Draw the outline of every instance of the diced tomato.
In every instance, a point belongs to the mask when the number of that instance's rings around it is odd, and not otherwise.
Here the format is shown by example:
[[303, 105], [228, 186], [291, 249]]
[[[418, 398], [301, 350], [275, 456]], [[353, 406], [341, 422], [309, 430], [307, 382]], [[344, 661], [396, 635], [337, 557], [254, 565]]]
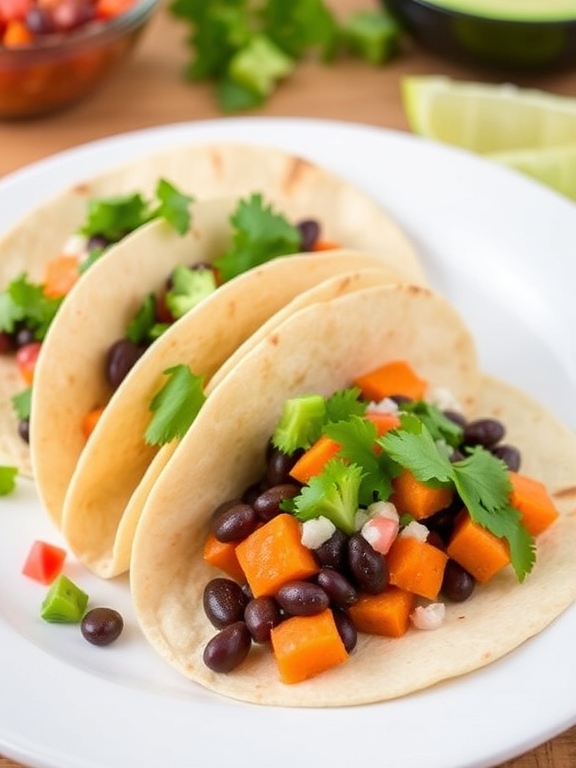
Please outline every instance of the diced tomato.
[[32, 6], [32, 0], [0, 0], [0, 21], [8, 22], [14, 20], [24, 20], [28, 12]]
[[379, 516], [376, 516], [367, 521], [362, 528], [362, 535], [371, 545], [374, 550], [382, 554], [387, 554], [399, 531], [399, 521], [391, 518]]
[[136, 0], [97, 0], [96, 5], [96, 14], [97, 18], [112, 18], [121, 15], [131, 8], [134, 4]]
[[23, 574], [43, 584], [50, 584], [61, 572], [66, 556], [66, 551], [60, 547], [37, 539], [32, 545], [25, 562], [22, 571]]
[[166, 300], [166, 293], [162, 293], [157, 297], [156, 304], [156, 319], [159, 323], [163, 323], [170, 324], [174, 322], [174, 318], [171, 313], [167, 305]]
[[31, 385], [33, 381], [34, 373], [40, 351], [42, 346], [41, 342], [32, 342], [19, 348], [15, 355], [16, 363], [19, 373], [26, 384]]

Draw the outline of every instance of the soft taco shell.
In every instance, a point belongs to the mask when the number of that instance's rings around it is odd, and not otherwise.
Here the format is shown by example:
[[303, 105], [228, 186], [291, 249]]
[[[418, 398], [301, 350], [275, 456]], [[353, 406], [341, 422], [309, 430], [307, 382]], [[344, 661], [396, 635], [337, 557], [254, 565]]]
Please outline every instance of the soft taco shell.
[[[60, 253], [67, 240], [84, 223], [87, 203], [91, 199], [139, 192], [151, 197], [160, 178], [165, 178], [196, 199], [235, 198], [257, 192], [295, 220], [314, 217], [321, 223], [323, 236], [346, 247], [381, 256], [410, 279], [425, 283], [425, 277], [413, 244], [401, 228], [381, 206], [360, 188], [307, 160], [272, 147], [247, 144], [226, 143], [177, 146], [144, 156], [73, 186], [48, 200], [18, 222], [0, 238], [0, 291], [13, 279], [25, 271], [34, 282], [43, 280], [46, 263]], [[0, 463], [17, 465], [23, 474], [32, 474], [30, 452], [17, 433], [18, 424], [10, 399], [23, 388], [12, 359], [2, 358], [0, 362]]]
[[[212, 377], [219, 378], [219, 368], [239, 352], [245, 354], [256, 342], [262, 324], [270, 329], [301, 306], [350, 292], [369, 285], [397, 282], [398, 275], [381, 264], [377, 258], [354, 252], [337, 251], [324, 254], [305, 254], [277, 259], [240, 276], [221, 287], [160, 337], [151, 351], [140, 359], [114, 394], [78, 460], [66, 491], [62, 516], [62, 530], [69, 546], [86, 566], [102, 577], [114, 576], [128, 569], [133, 534], [148, 487], [178, 445], [175, 440], [159, 449], [144, 442], [144, 434], [150, 420], [149, 404], [165, 380], [163, 372], [174, 365], [185, 364], [195, 373], [204, 375], [207, 395], [213, 390]], [[51, 397], [57, 401], [57, 395], [52, 390]]]
[[[145, 635], [163, 658], [191, 679], [219, 693], [250, 702], [289, 706], [342, 706], [372, 702], [400, 696], [479, 668], [508, 653], [547, 625], [572, 602], [576, 594], [576, 561], [572, 555], [576, 540], [576, 436], [528, 396], [479, 373], [473, 343], [458, 314], [443, 300], [426, 289], [402, 285], [369, 289], [300, 311], [244, 358], [212, 394], [195, 425], [196, 430], [185, 437], [153, 488], [136, 532], [131, 569], [131, 584], [135, 609]], [[221, 501], [235, 497], [262, 474], [264, 449], [286, 397], [315, 390], [326, 394], [351, 382], [352, 378], [387, 360], [405, 356], [433, 386], [449, 387], [469, 414], [498, 415], [506, 421], [510, 440], [523, 451], [525, 468], [548, 484], [562, 514], [559, 522], [539, 539], [537, 566], [521, 586], [509, 568], [477, 592], [468, 603], [449, 606], [445, 626], [433, 632], [411, 631], [398, 641], [363, 636], [348, 662], [312, 680], [292, 686], [282, 684], [270, 651], [254, 646], [245, 664], [228, 675], [217, 675], [206, 668], [202, 660], [203, 647], [215, 631], [203, 614], [202, 596], [205, 583], [216, 574], [202, 562], [202, 549], [211, 513]], [[250, 391], [241, 401], [237, 393]]]

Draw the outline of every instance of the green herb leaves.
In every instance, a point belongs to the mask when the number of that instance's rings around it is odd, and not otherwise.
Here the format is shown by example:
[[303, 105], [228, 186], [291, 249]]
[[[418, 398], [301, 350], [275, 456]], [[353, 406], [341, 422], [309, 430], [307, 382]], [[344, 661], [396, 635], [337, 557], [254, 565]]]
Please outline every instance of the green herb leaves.
[[18, 474], [18, 470], [16, 467], [0, 465], [0, 497], [12, 493], [15, 488], [16, 482], [16, 478]]
[[293, 72], [299, 60], [315, 52], [324, 63], [334, 60], [339, 53], [358, 55], [373, 64], [381, 64], [397, 53], [400, 29], [388, 14], [380, 10], [357, 12], [341, 23], [323, 0], [184, 0], [173, 0], [170, 11], [190, 26], [189, 44], [192, 52], [192, 60], [185, 73], [191, 81], [208, 80], [215, 82], [220, 109], [231, 111], [255, 108], [263, 105], [279, 83]]
[[6, 290], [0, 294], [0, 330], [10, 333], [14, 332], [17, 323], [22, 324], [32, 331], [37, 340], [43, 339], [62, 301], [62, 298], [50, 298], [45, 295], [42, 286], [30, 282], [24, 273], [10, 282]]
[[231, 218], [233, 229], [233, 243], [231, 249], [215, 260], [215, 266], [219, 269], [224, 282], [250, 269], [260, 265], [276, 257], [297, 253], [301, 247], [301, 235], [299, 229], [289, 223], [283, 215], [274, 211], [272, 206], [265, 204], [261, 194], [253, 194], [249, 198], [241, 200]]
[[145, 434], [146, 442], [153, 445], [161, 445], [183, 437], [199, 412], [206, 399], [203, 389], [203, 377], [194, 375], [186, 365], [178, 365], [165, 370], [164, 374], [169, 377], [162, 388], [154, 397], [150, 405], [153, 415]]

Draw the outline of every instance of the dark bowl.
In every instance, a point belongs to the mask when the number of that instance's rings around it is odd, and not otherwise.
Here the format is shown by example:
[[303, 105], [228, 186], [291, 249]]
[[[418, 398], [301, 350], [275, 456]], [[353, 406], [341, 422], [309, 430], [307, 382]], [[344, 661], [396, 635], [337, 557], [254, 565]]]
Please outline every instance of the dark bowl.
[[127, 12], [106, 21], [97, 21], [65, 34], [47, 36], [43, 42], [11, 48], [0, 46], [0, 119], [28, 118], [43, 115], [69, 106], [93, 92], [113, 73], [129, 54], [160, 0], [139, 0]]
[[437, 3], [432, 0], [381, 0], [381, 2], [415, 40], [424, 47], [435, 53], [461, 63], [517, 70], [565, 69], [576, 66], [576, 10], [569, 18], [569, 11], [565, 11], [563, 18], [546, 8], [546, 0], [542, 0], [542, 8], [525, 12], [520, 19], [520, 14], [506, 16], [506, 11], [491, 4], [482, 11], [482, 0], [474, 0], [474, 12], [457, 9], [460, 4], [463, 8], [466, 3], [455, 0], [441, 0]]

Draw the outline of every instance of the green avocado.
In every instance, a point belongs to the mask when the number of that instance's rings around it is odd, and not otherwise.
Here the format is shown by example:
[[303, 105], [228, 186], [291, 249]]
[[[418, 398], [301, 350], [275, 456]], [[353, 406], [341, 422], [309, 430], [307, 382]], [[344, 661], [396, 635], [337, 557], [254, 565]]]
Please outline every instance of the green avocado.
[[576, 0], [426, 0], [428, 5], [451, 11], [489, 19], [528, 22], [547, 22], [576, 20]]

